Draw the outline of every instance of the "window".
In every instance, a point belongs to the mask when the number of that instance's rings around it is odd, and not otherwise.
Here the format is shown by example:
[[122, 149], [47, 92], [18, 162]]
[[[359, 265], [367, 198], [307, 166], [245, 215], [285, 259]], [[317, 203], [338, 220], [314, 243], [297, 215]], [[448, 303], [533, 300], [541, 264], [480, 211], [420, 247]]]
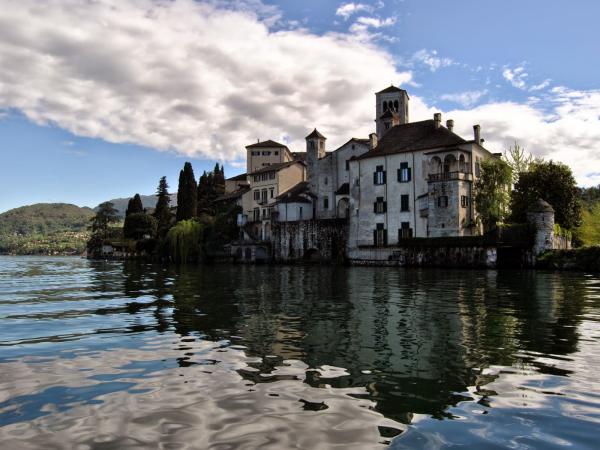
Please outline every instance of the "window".
[[254, 200], [257, 201], [260, 199], [260, 192], [259, 190], [255, 190], [254, 193]]
[[329, 201], [328, 197], [325, 197], [323, 200], [323, 209], [328, 209], [329, 207]]
[[447, 207], [448, 205], [448, 196], [444, 195], [442, 195], [438, 197], [437, 202], [438, 207]]
[[385, 202], [383, 197], [377, 197], [376, 202], [374, 202], [374, 213], [378, 214], [382, 214], [386, 212], [387, 208], [387, 202]]
[[261, 201], [264, 203], [268, 202], [267, 201], [267, 189], [262, 189], [261, 194]]
[[374, 184], [377, 185], [382, 185], [386, 183], [386, 173], [383, 169], [383, 166], [376, 166], [376, 172], [374, 172]]
[[475, 168], [475, 175], [476, 177], [480, 177], [480, 172], [481, 172], [480, 168], [480, 164], [479, 159], [480, 158], [476, 157]]
[[256, 182], [260, 181], [260, 175], [255, 175], [254, 177], [254, 181]]
[[319, 144], [320, 149], [323, 149], [324, 147], [324, 142], [322, 141], [320, 141]]
[[303, 216], [303, 207], [300, 206], [299, 209], [299, 219], [302, 220]]
[[276, 175], [276, 173], [274, 172], [269, 172], [269, 179], [275, 179]]
[[325, 177], [324, 180], [324, 185], [328, 185], [328, 177]]
[[374, 245], [377, 246], [383, 246], [387, 245], [387, 230], [384, 229], [384, 224], [381, 223], [376, 225], [376, 229], [374, 231]]
[[258, 208], [254, 208], [253, 213], [254, 222], [255, 221], [259, 221], [260, 219], [260, 209]]
[[270, 190], [270, 198], [274, 198], [274, 188], [272, 187], [268, 190]]
[[278, 151], [274, 151], [274, 155], [277, 156], [278, 156], [279, 152]]
[[461, 195], [461, 207], [466, 208], [469, 206], [469, 197], [467, 196]]
[[270, 156], [271, 152], [269, 151], [263, 151], [262, 154], [264, 156]]
[[400, 207], [401, 212], [404, 212], [409, 211], [409, 195], [401, 195], [401, 209]]
[[346, 160], [345, 163], [345, 170], [348, 171], [349, 169], [350, 160]]
[[312, 151], [313, 150], [315, 149], [315, 145], [314, 141], [310, 140], [312, 141], [309, 141], [309, 147]]
[[410, 229], [410, 223], [408, 222], [401, 222], [401, 227], [398, 231], [398, 239], [400, 240], [404, 238], [412, 238], [413, 236], [413, 231], [411, 227]]
[[398, 169], [398, 174], [397, 172], [399, 182], [410, 182], [411, 180], [411, 168], [408, 167], [408, 162], [404, 162], [400, 164], [400, 169]]
[[385, 125], [385, 129], [388, 130], [390, 128], [390, 124], [389, 122], [385, 122], [384, 125]]
[[268, 217], [268, 213], [269, 209], [267, 208], [263, 208], [262, 212], [263, 214], [263, 219], [267, 219]]

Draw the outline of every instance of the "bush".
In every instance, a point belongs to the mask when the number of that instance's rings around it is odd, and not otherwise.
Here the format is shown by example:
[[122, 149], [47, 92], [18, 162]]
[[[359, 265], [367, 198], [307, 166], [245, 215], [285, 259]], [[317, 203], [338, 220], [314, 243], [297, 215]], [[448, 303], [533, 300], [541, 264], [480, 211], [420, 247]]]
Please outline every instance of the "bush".
[[544, 253], [536, 260], [536, 267], [548, 269], [577, 270], [596, 272], [600, 272], [600, 245], [567, 250], [551, 250]]

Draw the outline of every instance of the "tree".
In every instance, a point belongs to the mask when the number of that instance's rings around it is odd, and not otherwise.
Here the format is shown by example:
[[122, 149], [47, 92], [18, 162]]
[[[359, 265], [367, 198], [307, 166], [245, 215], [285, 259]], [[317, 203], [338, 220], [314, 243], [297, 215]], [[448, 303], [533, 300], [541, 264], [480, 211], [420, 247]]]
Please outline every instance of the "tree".
[[93, 234], [105, 238], [107, 237], [110, 224], [118, 222], [119, 219], [118, 212], [114, 207], [113, 203], [109, 202], [104, 202], [99, 205], [95, 216], [91, 218], [91, 223], [90, 228]]
[[[520, 174], [528, 171], [531, 166], [536, 160], [531, 154], [527, 152], [515, 141], [514, 147], [509, 147], [508, 151], [503, 154], [507, 164], [511, 167], [513, 183], [517, 182]], [[537, 161], [541, 162], [541, 160], [537, 160]]]
[[204, 225], [195, 220], [185, 220], [179, 222], [172, 228], [169, 231], [166, 238], [170, 256], [173, 261], [178, 263], [195, 262], [199, 261], [202, 256], [202, 249]]
[[129, 200], [127, 208], [125, 214], [126, 217], [130, 215], [130, 214], [134, 214], [143, 213], [144, 211], [143, 205], [142, 202], [140, 195], [136, 193], [134, 197]]
[[507, 163], [497, 158], [490, 158], [483, 161], [481, 167], [481, 175], [475, 185], [475, 193], [474, 198], [478, 219], [483, 225], [485, 232], [493, 230], [500, 223], [504, 221], [508, 213], [508, 209], [510, 202], [510, 186], [512, 179], [512, 169]]
[[582, 224], [576, 231], [574, 236], [580, 244], [587, 246], [596, 245], [600, 245], [600, 201], [598, 201], [589, 208], [584, 208], [582, 212]]
[[170, 208], [170, 195], [168, 191], [168, 185], [165, 175], [160, 179], [157, 191], [157, 201], [153, 215], [157, 222], [157, 233], [160, 238], [164, 237], [167, 233], [171, 225], [172, 216]]
[[197, 183], [196, 183], [191, 163], [186, 162], [183, 169], [180, 171], [179, 182], [177, 197], [177, 213], [176, 218], [177, 222], [190, 219], [196, 216], [197, 210]]
[[540, 198], [548, 202], [553, 208], [555, 212], [555, 222], [564, 228], [571, 230], [581, 225], [581, 204], [578, 197], [579, 191], [570, 168], [564, 164], [551, 161], [537, 161], [531, 164], [529, 171], [520, 174], [519, 179], [515, 185], [511, 197], [512, 222], [526, 222], [526, 213], [531, 204]]
[[155, 236], [157, 229], [157, 220], [153, 217], [142, 212], [143, 213], [134, 213], [127, 216], [124, 223], [124, 236], [127, 238], [138, 240], [145, 238], [151, 238]]

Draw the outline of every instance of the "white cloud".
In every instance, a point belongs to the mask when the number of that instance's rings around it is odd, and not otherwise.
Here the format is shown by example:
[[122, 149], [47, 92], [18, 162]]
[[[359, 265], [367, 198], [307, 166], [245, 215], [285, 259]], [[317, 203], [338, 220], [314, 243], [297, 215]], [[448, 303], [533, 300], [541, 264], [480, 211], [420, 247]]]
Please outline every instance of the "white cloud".
[[547, 79], [542, 82], [529, 88], [529, 91], [539, 91], [545, 89], [550, 86], [551, 79]]
[[453, 65], [454, 61], [450, 58], [444, 57], [439, 57], [436, 50], [429, 51], [425, 49], [422, 49], [414, 53], [412, 60], [423, 64], [429, 67], [430, 71], [434, 72], [443, 67], [447, 67]]
[[526, 79], [528, 75], [525, 71], [525, 69], [522, 65], [512, 70], [509, 66], [505, 66], [502, 73], [503, 77], [514, 87], [520, 89], [526, 89]]
[[374, 8], [370, 5], [361, 3], [354, 3], [344, 3], [340, 5], [337, 9], [335, 14], [342, 17], [346, 20], [355, 14], [363, 11], [366, 12], [373, 12]]
[[479, 91], [467, 91], [458, 93], [448, 94], [444, 94], [439, 97], [443, 100], [449, 101], [460, 104], [465, 107], [469, 107], [473, 105], [479, 101], [482, 97], [488, 93], [488, 90], [483, 90]]
[[598, 144], [600, 140], [600, 90], [584, 91], [576, 91], [562, 87], [553, 89], [553, 95], [545, 106], [536, 103], [524, 104], [512, 102], [498, 102], [481, 105], [471, 110], [455, 110], [447, 113], [448, 118], [455, 118], [455, 130], [466, 136], [472, 136], [472, 125], [479, 122], [482, 127], [482, 135], [486, 140], [486, 147], [492, 151], [501, 152], [505, 150], [516, 141], [534, 155], [563, 162], [572, 168], [579, 183], [586, 186], [600, 184], [600, 159], [598, 155]]
[[[373, 93], [393, 82], [405, 85], [412, 83], [410, 72], [397, 72], [393, 58], [370, 41], [364, 41], [353, 34], [314, 35], [305, 30], [275, 30], [267, 24], [278, 22], [278, 10], [243, 7], [259, 2], [199, 3], [192, 0], [46, 0], [6, 0], [0, 14], [0, 110], [16, 109], [38, 124], [54, 124], [77, 135], [100, 138], [113, 142], [126, 142], [239, 164], [245, 154], [244, 147], [258, 138], [288, 141], [292, 150], [304, 149], [304, 137], [315, 125], [327, 136], [330, 149], [353, 136], [367, 136], [373, 129]], [[562, 161], [572, 166], [580, 184], [600, 184], [598, 149], [600, 138], [600, 91], [576, 91], [559, 86], [543, 92], [542, 101], [522, 103], [496, 102], [480, 105], [467, 111], [458, 108], [445, 116], [456, 120], [456, 130], [471, 137], [473, 123], [480, 123], [488, 147], [494, 151], [503, 151], [516, 140], [533, 154]], [[411, 95], [411, 117], [415, 120], [430, 118], [435, 111], [416, 95]], [[434, 70], [454, 63], [448, 58], [440, 58], [435, 51], [421, 51], [416, 58]], [[513, 81], [525, 78], [523, 69], [509, 69]], [[453, 98], [465, 107], [476, 94]]]
[[351, 134], [367, 135], [372, 126], [372, 94], [392, 80], [397, 84], [409, 82], [411, 73], [397, 71], [391, 56], [371, 43], [362, 41], [352, 34], [315, 35], [303, 30], [272, 31], [267, 24], [278, 21], [276, 9], [247, 8], [248, 2], [196, 2], [192, 0], [51, 0], [41, 3], [36, 0], [6, 0], [0, 16], [0, 109], [16, 108], [37, 124], [55, 124], [77, 135], [99, 138], [112, 142], [130, 142], [158, 149], [214, 159], [238, 161], [245, 155], [244, 146], [258, 138], [282, 140], [287, 136], [294, 151], [304, 149], [304, 136], [316, 125], [327, 135], [330, 145], [340, 144]]

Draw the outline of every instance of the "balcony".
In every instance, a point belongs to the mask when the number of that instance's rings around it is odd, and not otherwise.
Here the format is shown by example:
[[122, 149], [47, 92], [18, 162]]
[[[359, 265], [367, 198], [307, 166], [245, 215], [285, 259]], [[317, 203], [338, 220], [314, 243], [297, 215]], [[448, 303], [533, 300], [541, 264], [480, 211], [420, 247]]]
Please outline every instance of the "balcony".
[[432, 174], [428, 174], [428, 182], [439, 182], [459, 180], [472, 181], [473, 177], [472, 178], [472, 173], [463, 171], [455, 171], [451, 172], [447, 172]]

